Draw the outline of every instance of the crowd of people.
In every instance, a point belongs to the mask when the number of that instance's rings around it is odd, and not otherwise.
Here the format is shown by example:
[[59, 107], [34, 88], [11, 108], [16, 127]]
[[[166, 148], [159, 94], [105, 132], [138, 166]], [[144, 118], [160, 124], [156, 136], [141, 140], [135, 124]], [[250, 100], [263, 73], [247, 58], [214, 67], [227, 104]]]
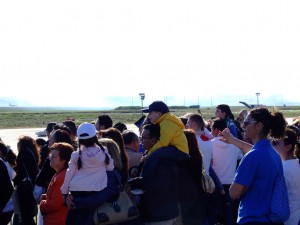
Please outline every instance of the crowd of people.
[[[132, 199], [139, 212], [139, 218], [119, 223], [129, 225], [232, 225], [236, 224], [259, 225], [300, 225], [300, 120], [295, 120], [292, 125], [288, 125], [282, 113], [278, 111], [271, 111], [264, 107], [240, 111], [236, 119], [227, 104], [221, 104], [216, 107], [215, 115], [206, 122], [200, 113], [191, 113], [178, 117], [171, 113], [167, 105], [161, 101], [155, 101], [142, 111], [146, 113], [135, 124], [139, 129], [139, 134], [127, 129], [126, 125], [121, 122], [114, 123], [108, 114], [101, 114], [93, 121], [85, 122], [76, 127], [75, 121], [49, 122], [46, 128], [47, 140], [24, 135], [18, 138], [17, 154], [0, 140], [0, 225], [88, 225], [94, 225], [94, 211], [105, 202], [115, 202], [120, 194], [120, 184]], [[271, 214], [273, 191], [279, 177], [284, 177], [283, 193], [287, 193], [288, 208], [289, 212], [285, 220], [276, 220]], [[206, 190], [204, 181], [208, 176], [213, 180], [214, 189], [211, 193]]]

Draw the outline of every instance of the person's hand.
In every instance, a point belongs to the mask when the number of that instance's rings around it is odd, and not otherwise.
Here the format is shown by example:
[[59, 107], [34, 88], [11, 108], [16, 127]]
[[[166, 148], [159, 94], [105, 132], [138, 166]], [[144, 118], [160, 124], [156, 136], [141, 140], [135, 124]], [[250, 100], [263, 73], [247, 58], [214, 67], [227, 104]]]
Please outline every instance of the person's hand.
[[140, 162], [141, 164], [145, 164], [148, 158], [148, 154], [144, 154], [146, 155], [143, 155]]
[[232, 135], [229, 129], [230, 128], [225, 128], [221, 133], [220, 131], [219, 136], [221, 136], [220, 140], [226, 143], [233, 144], [233, 143], [236, 138]]
[[70, 194], [68, 194], [65, 199], [66, 204], [69, 210], [70, 209], [74, 209], [75, 207], [75, 203], [73, 201], [73, 196]]
[[139, 167], [138, 166], [134, 166], [130, 168], [129, 173], [131, 178], [134, 178], [139, 176]]

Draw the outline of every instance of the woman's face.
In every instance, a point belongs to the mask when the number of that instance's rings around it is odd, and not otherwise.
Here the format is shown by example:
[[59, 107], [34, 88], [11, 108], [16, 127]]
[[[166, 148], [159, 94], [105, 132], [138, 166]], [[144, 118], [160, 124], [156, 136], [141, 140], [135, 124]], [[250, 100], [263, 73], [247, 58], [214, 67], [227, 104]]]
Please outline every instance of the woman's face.
[[245, 131], [244, 134], [246, 138], [249, 138], [253, 140], [253, 138], [255, 138], [257, 134], [257, 130], [256, 127], [257, 121], [255, 121], [249, 114], [244, 121], [243, 125], [242, 126], [242, 127], [244, 130]]
[[60, 156], [59, 155], [59, 151], [54, 149], [52, 150], [51, 151], [49, 155], [50, 165], [50, 166], [58, 172], [62, 170], [63, 169], [65, 164], [65, 160], [61, 160]]
[[221, 119], [225, 119], [226, 115], [226, 113], [221, 111], [220, 109], [216, 109], [215, 114], [216, 117]]

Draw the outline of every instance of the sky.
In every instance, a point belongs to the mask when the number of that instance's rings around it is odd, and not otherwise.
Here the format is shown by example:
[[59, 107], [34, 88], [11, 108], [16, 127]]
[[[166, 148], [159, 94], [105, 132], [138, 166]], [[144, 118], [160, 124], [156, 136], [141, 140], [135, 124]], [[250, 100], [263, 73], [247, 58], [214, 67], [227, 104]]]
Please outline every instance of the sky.
[[143, 104], [138, 93], [145, 93], [144, 106], [155, 100], [163, 100], [169, 105], [215, 105], [223, 103], [231, 105], [239, 105], [239, 101], [245, 101], [253, 104], [257, 103], [257, 96], [260, 104], [275, 105], [300, 105], [299, 90], [300, 54], [300, 0], [153, 0], [149, 1], [139, 0], [54, 0], [50, 1], [32, 0], [1, 0], [0, 5], [0, 72], [1, 76], [0, 103], [7, 104], [7, 102], [21, 106], [99, 107], [113, 107]]

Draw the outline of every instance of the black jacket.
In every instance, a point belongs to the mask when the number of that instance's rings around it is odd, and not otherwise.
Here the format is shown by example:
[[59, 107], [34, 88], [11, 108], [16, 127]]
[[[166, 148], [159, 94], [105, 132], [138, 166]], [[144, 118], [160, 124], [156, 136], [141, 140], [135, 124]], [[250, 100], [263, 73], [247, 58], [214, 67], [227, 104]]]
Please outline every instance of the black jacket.
[[177, 163], [190, 157], [189, 155], [184, 153], [176, 148], [172, 146], [168, 146], [157, 150], [150, 155], [145, 164], [143, 168], [142, 177], [141, 181], [142, 189], [146, 192], [141, 196], [140, 207], [140, 212], [143, 218], [147, 222], [156, 222], [173, 219], [178, 217], [179, 213], [178, 184], [180, 181], [180, 175], [179, 168]]
[[2, 212], [11, 196], [13, 192], [13, 188], [12, 183], [9, 176], [7, 168], [4, 162], [0, 159], [0, 197], [0, 212]]

